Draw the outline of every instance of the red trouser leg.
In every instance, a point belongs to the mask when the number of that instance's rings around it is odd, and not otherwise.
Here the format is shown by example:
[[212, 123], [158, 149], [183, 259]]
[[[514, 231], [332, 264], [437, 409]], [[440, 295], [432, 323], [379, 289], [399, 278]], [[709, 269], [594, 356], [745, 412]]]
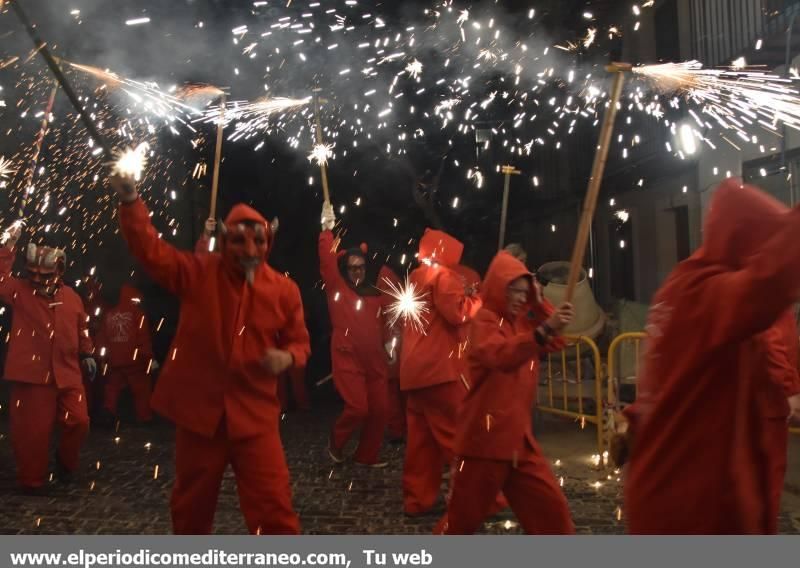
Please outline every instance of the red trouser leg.
[[497, 500], [497, 495], [505, 483], [512, 465], [510, 462], [472, 458], [462, 458], [453, 472], [451, 481], [452, 487], [446, 515], [439, 522], [435, 532], [453, 535], [466, 535], [473, 534], [478, 530], [485, 519], [490, 516]]
[[16, 382], [11, 382], [10, 401], [10, 427], [11, 439], [17, 471], [17, 479], [20, 486], [33, 488], [43, 486], [47, 477], [49, 446], [51, 436], [58, 412], [58, 388], [54, 385], [38, 385]]
[[105, 378], [104, 401], [104, 408], [110, 413], [115, 416], [117, 415], [118, 404], [119, 398], [122, 392], [126, 387], [126, 381], [125, 376], [121, 370], [109, 368]]
[[235, 474], [241, 509], [251, 534], [283, 534], [295, 535], [301, 532], [298, 518], [292, 507], [289, 473], [279, 435], [275, 432], [241, 440], [233, 440], [229, 442], [231, 461]]
[[152, 420], [152, 411], [150, 405], [150, 400], [152, 392], [151, 379], [144, 369], [133, 369], [126, 372], [126, 379], [133, 398], [136, 417], [137, 421], [142, 422], [146, 422]]
[[368, 401], [365, 375], [362, 373], [342, 371], [334, 374], [334, 383], [338, 392], [344, 401], [344, 408], [334, 425], [332, 439], [334, 449], [341, 450], [357, 429], [362, 427], [368, 416]]
[[388, 391], [385, 377], [369, 378], [366, 383], [367, 404], [368, 408], [367, 416], [362, 426], [358, 446], [354, 458], [356, 462], [364, 464], [373, 464], [378, 462], [380, 450], [382, 445], [387, 422]]
[[784, 480], [787, 467], [788, 438], [789, 434], [786, 420], [782, 418], [769, 418], [764, 421], [764, 431], [763, 445], [765, 449], [767, 486], [767, 503], [766, 534], [778, 534], [778, 521], [780, 513], [780, 506], [784, 485]]
[[415, 514], [424, 512], [433, 507], [440, 492], [444, 464], [452, 462], [457, 414], [463, 395], [463, 387], [458, 382], [450, 382], [431, 387], [407, 391], [407, 443], [403, 474], [404, 509], [408, 513]]
[[73, 472], [78, 468], [80, 450], [89, 430], [89, 418], [83, 386], [78, 386], [58, 390], [58, 408], [57, 419], [61, 428], [61, 432], [57, 454], [60, 463], [68, 471]]
[[406, 418], [405, 397], [404, 393], [400, 390], [398, 378], [389, 378], [388, 385], [389, 414], [388, 429], [389, 436], [394, 439], [400, 439], [406, 437]]
[[527, 456], [518, 463], [518, 467], [512, 469], [503, 489], [512, 510], [527, 534], [552, 535], [573, 535], [575, 531], [566, 499], [547, 461], [537, 449], [535, 452]]
[[176, 476], [170, 503], [174, 534], [211, 534], [220, 486], [228, 460], [228, 447], [224, 429], [220, 430], [212, 440], [179, 427], [176, 430]]

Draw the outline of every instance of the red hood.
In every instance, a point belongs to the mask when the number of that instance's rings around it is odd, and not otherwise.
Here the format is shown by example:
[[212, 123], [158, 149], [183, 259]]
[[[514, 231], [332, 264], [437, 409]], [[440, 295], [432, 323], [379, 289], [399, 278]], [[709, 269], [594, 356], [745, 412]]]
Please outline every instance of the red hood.
[[266, 231], [268, 243], [268, 254], [272, 247], [274, 239], [271, 226], [261, 214], [250, 206], [241, 203], [234, 206], [229, 213], [225, 220], [225, 226], [232, 226], [246, 221], [262, 224], [266, 227]]
[[704, 226], [703, 245], [693, 256], [694, 259], [735, 268], [742, 266], [744, 260], [751, 255], [767, 240], [777, 232], [786, 219], [789, 209], [777, 200], [753, 186], [743, 184], [738, 180], [730, 178], [722, 182], [712, 197], [711, 203]]
[[460, 264], [454, 267], [454, 271], [458, 273], [465, 281], [465, 285], [469, 286], [473, 285], [477, 285], [481, 283], [481, 278], [479, 274], [473, 269], [464, 265]]
[[448, 267], [453, 268], [459, 264], [463, 251], [463, 244], [459, 241], [445, 232], [428, 228], [425, 232], [420, 241], [419, 248], [419, 260], [431, 260]]
[[119, 299], [119, 305], [121, 306], [132, 303], [134, 298], [141, 300], [141, 294], [139, 290], [132, 286], [127, 284], [123, 284], [120, 290]]
[[533, 277], [524, 264], [505, 251], [501, 251], [495, 257], [490, 265], [483, 283], [481, 293], [485, 307], [496, 313], [501, 315], [506, 313], [507, 286], [513, 281], [521, 277], [529, 277], [533, 282]]

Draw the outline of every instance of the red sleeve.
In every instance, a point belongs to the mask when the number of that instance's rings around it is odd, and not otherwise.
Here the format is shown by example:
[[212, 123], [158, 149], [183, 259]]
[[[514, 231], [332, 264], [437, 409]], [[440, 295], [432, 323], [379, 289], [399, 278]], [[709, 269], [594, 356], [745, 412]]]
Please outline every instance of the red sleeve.
[[722, 272], [708, 278], [698, 299], [708, 317], [707, 333], [704, 344], [709, 351], [726, 344], [737, 343], [765, 330], [777, 320], [781, 313], [800, 297], [800, 247], [796, 246], [800, 238], [800, 208], [795, 208], [786, 217], [779, 232], [765, 242], [759, 251], [749, 258], [746, 266], [742, 270]]
[[800, 393], [800, 379], [797, 368], [797, 362], [790, 360], [789, 351], [785, 341], [790, 340], [785, 336], [781, 329], [781, 322], [774, 325], [761, 335], [764, 342], [767, 361], [767, 368], [769, 379], [774, 383], [782, 388], [787, 398], [796, 394]]
[[94, 354], [94, 345], [90, 335], [88, 325], [89, 317], [85, 312], [82, 300], [78, 294], [73, 292], [78, 306], [79, 306], [78, 321], [79, 352], [81, 356], [90, 355]]
[[10, 304], [16, 288], [16, 279], [11, 275], [14, 259], [15, 249], [3, 246], [0, 250], [0, 301]]
[[194, 250], [196, 254], [207, 254], [212, 251], [209, 250], [210, 243], [210, 239], [204, 233], [197, 242]]
[[454, 272], [444, 269], [437, 277], [433, 286], [432, 301], [437, 311], [452, 325], [461, 325], [470, 321], [480, 309], [481, 301], [477, 296], [467, 296], [462, 282]]
[[285, 327], [280, 331], [279, 344], [280, 348], [292, 354], [294, 360], [292, 369], [300, 369], [305, 367], [310, 353], [310, 338], [305, 323], [302, 301], [298, 286], [292, 281], [287, 279], [285, 299], [287, 303], [286, 307], [289, 317]]
[[480, 310], [470, 325], [470, 356], [475, 358], [484, 368], [505, 371], [513, 370], [538, 354], [538, 346], [534, 339], [533, 334], [527, 331], [508, 336], [504, 335], [501, 331], [501, 321], [496, 315], [487, 310]]
[[321, 275], [326, 287], [334, 286], [342, 277], [338, 268], [337, 258], [333, 233], [329, 230], [325, 230], [320, 233], [318, 244], [318, 249]]
[[172, 293], [179, 296], [189, 287], [193, 279], [199, 274], [200, 262], [196, 256], [191, 253], [179, 251], [161, 239], [151, 222], [147, 208], [141, 198], [131, 203], [119, 205], [119, 213], [121, 229], [133, 256], [142, 264], [153, 279], [160, 285]]

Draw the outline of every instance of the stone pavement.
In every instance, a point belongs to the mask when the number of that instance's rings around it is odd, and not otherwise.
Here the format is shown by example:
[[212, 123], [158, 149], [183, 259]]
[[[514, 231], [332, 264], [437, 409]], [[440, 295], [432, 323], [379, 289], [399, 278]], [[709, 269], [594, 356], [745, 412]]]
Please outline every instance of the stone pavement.
[[[166, 534], [170, 532], [168, 502], [173, 473], [173, 431], [164, 423], [147, 427], [123, 424], [118, 431], [94, 429], [84, 450], [81, 471], [71, 486], [52, 483], [47, 497], [24, 497], [16, 492], [6, 420], [0, 423], [0, 534]], [[310, 534], [429, 534], [438, 517], [434, 515], [409, 519], [402, 514], [401, 479], [403, 446], [386, 446], [385, 455], [391, 465], [383, 470], [372, 470], [351, 465], [332, 466], [325, 452], [328, 428], [338, 406], [329, 402], [311, 413], [284, 415], [282, 433], [292, 477], [294, 504], [300, 516], [304, 532]], [[623, 533], [623, 523], [618, 520], [621, 485], [612, 472], [599, 471], [593, 467], [591, 456], [593, 435], [588, 429], [582, 433], [577, 424], [546, 418], [537, 422], [537, 433], [563, 484], [579, 532], [586, 534]], [[239, 510], [233, 477], [229, 469], [224, 481], [215, 522], [216, 532], [225, 534], [246, 532]], [[520, 532], [509, 510], [487, 523], [483, 532], [493, 534]], [[800, 534], [800, 507], [782, 516], [782, 532]]]

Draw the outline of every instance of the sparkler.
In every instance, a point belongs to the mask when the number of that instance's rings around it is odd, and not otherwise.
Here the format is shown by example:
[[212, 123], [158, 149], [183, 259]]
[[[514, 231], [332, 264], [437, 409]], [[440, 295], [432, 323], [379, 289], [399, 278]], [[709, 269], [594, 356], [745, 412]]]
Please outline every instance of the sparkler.
[[333, 145], [327, 144], [316, 144], [313, 148], [312, 152], [308, 155], [308, 160], [314, 162], [320, 166], [326, 166], [329, 158], [333, 157]]
[[13, 168], [13, 162], [0, 155], [0, 179], [7, 179], [17, 171], [17, 170]]
[[132, 177], [135, 181], [139, 181], [147, 163], [147, 153], [149, 149], [149, 143], [143, 142], [135, 148], [129, 148], [123, 151], [116, 150], [112, 173], [126, 177]]
[[387, 278], [383, 279], [388, 288], [382, 291], [391, 297], [394, 301], [389, 305], [387, 312], [390, 327], [395, 325], [401, 318], [405, 324], [409, 325], [420, 333], [424, 333], [424, 329], [427, 324], [426, 317], [431, 311], [425, 298], [426, 294], [420, 294], [415, 283], [409, 282], [408, 276], [403, 284], [396, 284]]

